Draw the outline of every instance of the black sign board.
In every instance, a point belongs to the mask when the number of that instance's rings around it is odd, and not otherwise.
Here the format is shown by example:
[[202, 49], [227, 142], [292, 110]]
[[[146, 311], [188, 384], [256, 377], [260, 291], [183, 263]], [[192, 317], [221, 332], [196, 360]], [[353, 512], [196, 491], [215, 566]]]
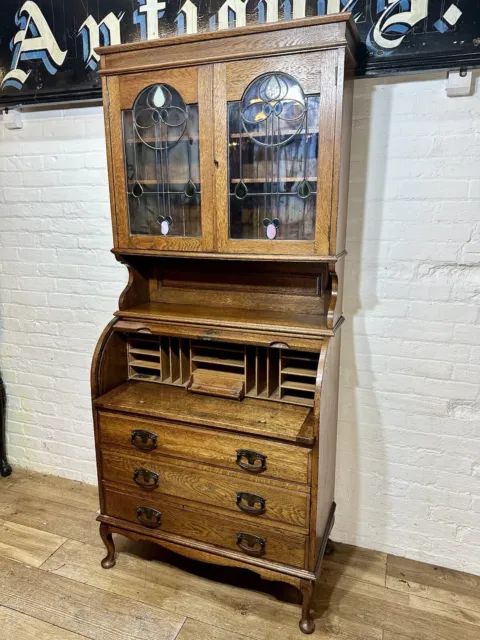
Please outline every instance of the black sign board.
[[2, 0], [0, 26], [0, 106], [93, 98], [100, 96], [100, 85], [97, 73], [98, 59], [94, 51], [97, 46], [122, 43], [218, 29], [348, 11], [353, 13], [363, 44], [358, 75], [372, 75], [480, 65], [480, 4], [475, 0], [80, 0], [36, 0]]

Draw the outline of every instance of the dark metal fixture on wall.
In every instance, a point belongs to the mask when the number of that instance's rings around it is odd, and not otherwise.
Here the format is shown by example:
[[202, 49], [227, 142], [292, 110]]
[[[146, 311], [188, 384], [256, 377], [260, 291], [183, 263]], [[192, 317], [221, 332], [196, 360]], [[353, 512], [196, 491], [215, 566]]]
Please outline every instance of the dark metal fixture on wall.
[[0, 30], [0, 106], [100, 98], [101, 90], [98, 72], [99, 58], [95, 51], [98, 46], [152, 39], [318, 15], [348, 12], [353, 14], [363, 45], [364, 54], [356, 72], [360, 77], [464, 67], [480, 66], [480, 5], [474, 0], [209, 0], [89, 0], [66, 3], [62, 0], [40, 0], [34, 1], [2, 0]]
[[4, 477], [8, 476], [12, 473], [12, 469], [7, 460], [6, 453], [5, 431], [6, 413], [6, 393], [4, 384], [0, 374], [0, 475]]

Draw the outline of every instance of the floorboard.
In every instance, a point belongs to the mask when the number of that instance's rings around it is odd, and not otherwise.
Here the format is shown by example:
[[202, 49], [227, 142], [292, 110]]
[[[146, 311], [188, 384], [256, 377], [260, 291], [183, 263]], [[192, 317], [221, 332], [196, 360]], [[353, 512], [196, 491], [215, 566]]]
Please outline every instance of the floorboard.
[[47, 500], [60, 503], [70, 507], [77, 507], [97, 511], [99, 507], [98, 491], [96, 487], [82, 483], [58, 477], [31, 472], [21, 471], [18, 475], [15, 471], [11, 476], [8, 486], [9, 490], [42, 500]]
[[147, 606], [94, 587], [88, 586], [9, 559], [0, 558], [0, 605], [93, 640], [144, 640], [150, 638], [157, 640], [174, 640], [185, 621], [184, 617], [156, 608]]
[[[99, 567], [104, 551], [95, 521], [98, 505], [97, 489], [80, 483], [24, 471], [16, 471], [10, 478], [0, 479], [0, 639], [43, 640], [146, 640], [300, 640], [298, 594], [293, 588], [277, 583], [263, 581], [253, 573], [190, 561], [153, 544], [133, 542], [117, 535], [118, 565], [107, 571]], [[319, 640], [480, 640], [480, 577], [364, 549], [336, 543], [333, 554], [325, 558], [322, 574], [316, 589], [313, 606], [317, 628], [311, 638]]]
[[31, 640], [83, 640], [92, 636], [79, 635], [45, 622], [39, 620], [31, 616], [0, 606], [0, 638], [6, 639]]
[[245, 640], [247, 636], [232, 633], [197, 621], [188, 619], [182, 628], [176, 640]]
[[387, 561], [386, 584], [388, 588], [411, 594], [430, 600], [462, 607], [473, 610], [480, 613], [480, 576], [473, 575], [399, 557], [389, 556]]
[[66, 540], [66, 538], [58, 536], [33, 528], [13, 523], [0, 520], [0, 557], [13, 559], [35, 567], [38, 567], [60, 547]]
[[41, 499], [13, 491], [6, 491], [0, 498], [0, 518], [7, 521], [26, 526], [67, 538], [104, 547], [99, 535], [99, 526], [94, 517], [91, 509], [80, 508], [46, 499]]

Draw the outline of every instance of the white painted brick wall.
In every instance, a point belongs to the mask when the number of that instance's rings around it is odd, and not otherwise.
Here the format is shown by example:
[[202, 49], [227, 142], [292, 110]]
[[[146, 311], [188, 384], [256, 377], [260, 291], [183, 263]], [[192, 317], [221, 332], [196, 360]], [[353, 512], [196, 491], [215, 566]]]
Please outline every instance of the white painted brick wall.
[[348, 251], [344, 308], [347, 319], [343, 331], [337, 472], [338, 513], [334, 538], [352, 543], [480, 574], [480, 105], [478, 89], [474, 97], [452, 99], [446, 98], [444, 74], [379, 81], [356, 81], [348, 235]]
[[25, 115], [25, 128], [20, 131], [6, 131], [0, 123], [0, 365], [7, 387], [9, 406], [7, 427], [10, 459], [13, 464], [90, 482], [96, 482], [95, 461], [90, 402], [89, 369], [94, 347], [104, 326], [109, 322], [127, 278], [125, 270], [116, 261], [110, 251], [112, 245], [102, 108], [91, 107], [66, 110], [35, 111]]
[[[361, 80], [356, 82], [345, 300], [346, 321], [343, 331], [335, 539], [480, 574], [480, 106], [478, 89], [475, 97], [447, 99], [443, 74], [385, 80]], [[127, 274], [112, 256], [102, 112], [100, 107], [27, 113], [23, 131], [7, 132], [0, 126], [0, 361], [9, 394], [8, 433], [10, 460], [19, 465], [90, 482], [96, 481], [89, 395], [89, 366], [95, 343], [112, 314]]]

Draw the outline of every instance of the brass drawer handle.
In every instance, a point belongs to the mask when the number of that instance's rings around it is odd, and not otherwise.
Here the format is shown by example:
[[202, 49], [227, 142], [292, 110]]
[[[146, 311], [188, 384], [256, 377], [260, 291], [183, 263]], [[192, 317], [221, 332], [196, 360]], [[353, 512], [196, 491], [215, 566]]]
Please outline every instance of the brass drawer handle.
[[155, 509], [147, 507], [137, 506], [136, 513], [137, 511], [137, 520], [143, 525], [150, 528], [158, 528], [161, 523], [161, 513]]
[[[266, 470], [266, 456], [258, 452], [250, 450], [237, 450], [236, 454], [237, 454], [236, 462], [242, 469], [256, 473], [260, 473]], [[245, 458], [247, 462], [243, 461]]]
[[241, 533], [237, 533], [237, 544], [241, 550], [252, 556], [259, 557], [264, 555], [266, 542], [264, 539], [254, 535], [240, 532]]
[[131, 433], [131, 441], [134, 446], [141, 450], [149, 451], [154, 450], [157, 446], [157, 435], [148, 431], [144, 430], [133, 430]]
[[147, 469], [143, 468], [138, 468], [134, 470], [133, 477], [134, 481], [140, 486], [145, 489], [154, 489], [158, 488], [159, 484], [159, 474]]
[[239, 508], [243, 511], [249, 514], [258, 515], [265, 513], [266, 509], [266, 499], [258, 495], [245, 492], [238, 492], [236, 498], [236, 503]]

